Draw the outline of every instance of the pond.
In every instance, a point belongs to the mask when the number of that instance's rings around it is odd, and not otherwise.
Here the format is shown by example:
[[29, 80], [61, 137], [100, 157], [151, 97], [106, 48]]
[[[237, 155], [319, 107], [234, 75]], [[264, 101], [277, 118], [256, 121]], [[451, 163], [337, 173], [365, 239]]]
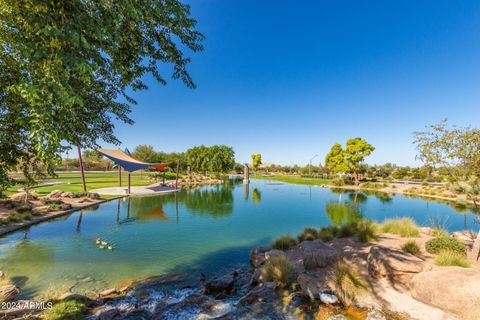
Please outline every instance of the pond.
[[[253, 180], [248, 187], [233, 181], [220, 186], [209, 186], [173, 194], [151, 197], [126, 198], [112, 201], [7, 235], [0, 239], [0, 268], [22, 288], [24, 298], [33, 298], [52, 290], [86, 293], [122, 285], [133, 279], [139, 279], [174, 271], [185, 271], [196, 277], [202, 271], [208, 276], [248, 264], [249, 251], [253, 245], [269, 244], [274, 237], [287, 234], [297, 235], [307, 226], [319, 227], [330, 224], [341, 224], [355, 217], [365, 217], [379, 221], [386, 218], [409, 216], [425, 227], [437, 223], [450, 231], [477, 228], [475, 216], [464, 207], [382, 193], [366, 193], [287, 184], [263, 180]], [[97, 236], [114, 245], [114, 250], [100, 249], [95, 242]]]

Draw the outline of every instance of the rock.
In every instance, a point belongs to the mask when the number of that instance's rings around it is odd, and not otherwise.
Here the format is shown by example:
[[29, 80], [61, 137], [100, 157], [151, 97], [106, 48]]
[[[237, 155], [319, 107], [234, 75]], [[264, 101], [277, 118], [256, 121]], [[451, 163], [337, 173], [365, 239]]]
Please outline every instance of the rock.
[[[24, 192], [19, 192], [21, 193], [17, 193], [10, 196], [10, 199], [14, 201], [24, 201], [26, 197], [26, 193]], [[33, 198], [33, 197], [30, 193], [28, 196], [28, 200], [32, 200]]]
[[270, 246], [256, 246], [251, 249], [250, 254], [250, 260], [251, 264], [255, 267], [258, 267], [262, 265], [266, 260], [265, 256], [265, 252], [266, 252], [272, 249]]
[[368, 269], [370, 274], [375, 277], [386, 277], [392, 282], [393, 282], [405, 285], [410, 281], [415, 274], [424, 271], [425, 267], [424, 261], [413, 255], [397, 249], [390, 248], [379, 246], [373, 246], [370, 250], [367, 259]]
[[117, 290], [114, 288], [110, 289], [108, 289], [103, 291], [99, 293], [101, 297], [102, 296], [103, 297], [115, 294], [117, 293]]
[[71, 192], [63, 192], [61, 195], [62, 198], [73, 198], [74, 196], [75, 195]]
[[10, 285], [5, 285], [0, 287], [0, 302], [7, 302], [15, 300], [20, 294], [21, 292], [20, 288], [12, 284], [8, 284]]
[[422, 302], [459, 315], [468, 310], [477, 310], [480, 300], [480, 269], [476, 268], [445, 267], [437, 270], [419, 273], [412, 280], [412, 296], [416, 299]]
[[258, 302], [263, 302], [272, 299], [275, 295], [275, 284], [272, 282], [266, 282], [254, 288], [250, 291], [237, 302], [237, 305], [244, 306], [252, 304]]
[[87, 196], [87, 198], [92, 200], [96, 200], [100, 199], [100, 195], [97, 193], [88, 193]]
[[70, 292], [66, 292], [59, 297], [58, 300], [62, 301], [67, 300], [72, 300], [85, 301], [89, 301], [90, 299], [88, 297], [78, 294]]
[[328, 280], [332, 269], [324, 268], [300, 274], [297, 278], [297, 281], [304, 295], [308, 297], [312, 300], [316, 299], [320, 299], [320, 294], [324, 292], [330, 292], [332, 288], [330, 286]]
[[273, 259], [271, 258], [279, 257], [281, 256], [286, 257], [287, 255], [284, 251], [275, 249], [272, 249], [272, 250], [265, 252], [264, 256], [267, 261]]
[[98, 320], [117, 320], [123, 319], [123, 318], [119, 310], [115, 309], [108, 309], [108, 310], [101, 312], [97, 317]]
[[333, 264], [339, 260], [341, 254], [337, 250], [332, 248], [324, 243], [320, 240], [316, 240], [312, 241], [303, 241], [299, 246], [302, 252], [303, 263], [306, 270], [310, 269], [321, 268], [326, 267]]
[[379, 310], [374, 309], [374, 310], [369, 311], [369, 312], [365, 320], [387, 320], [384, 314], [384, 313]]
[[229, 274], [219, 278], [215, 278], [205, 284], [204, 293], [207, 294], [217, 294], [222, 293], [231, 294], [235, 289], [235, 283], [236, 277], [237, 276]]
[[46, 197], [49, 198], [60, 198], [64, 191], [60, 190], [54, 190], [50, 192]]
[[473, 232], [467, 230], [463, 230], [461, 231], [457, 231], [452, 233], [452, 237], [467, 245], [473, 245], [474, 242], [477, 236], [477, 234]]
[[323, 292], [319, 294], [319, 298], [322, 303], [329, 304], [334, 304], [338, 302], [338, 298], [333, 294], [329, 293], [323, 293]]
[[302, 274], [305, 270], [305, 269], [303, 261], [303, 257], [301, 249], [297, 246], [287, 251], [287, 257], [289, 261], [292, 265], [297, 274]]

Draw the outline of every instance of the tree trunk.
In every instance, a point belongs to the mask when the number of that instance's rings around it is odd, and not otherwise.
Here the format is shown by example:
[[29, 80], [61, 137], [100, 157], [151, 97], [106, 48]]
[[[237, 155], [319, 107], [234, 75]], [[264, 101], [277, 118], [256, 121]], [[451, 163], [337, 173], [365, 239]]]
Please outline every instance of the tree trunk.
[[[476, 238], [473, 245], [472, 249], [469, 253], [469, 255], [468, 257], [471, 262], [476, 263], [479, 258], [480, 254], [480, 230], [479, 230]], [[473, 200], [474, 204], [479, 222], [480, 222], [480, 213], [479, 208], [477, 203], [474, 198]]]
[[359, 176], [358, 172], [356, 172], [354, 173], [355, 181], [355, 185], [358, 186], [359, 184]]

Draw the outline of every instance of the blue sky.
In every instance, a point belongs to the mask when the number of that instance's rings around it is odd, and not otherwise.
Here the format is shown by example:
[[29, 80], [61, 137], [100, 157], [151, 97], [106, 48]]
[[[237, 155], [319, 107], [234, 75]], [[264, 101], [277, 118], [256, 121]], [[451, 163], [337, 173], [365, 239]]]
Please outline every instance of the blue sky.
[[134, 94], [139, 104], [133, 107], [132, 118], [136, 123], [132, 126], [117, 124], [115, 132], [124, 147], [132, 148], [139, 144], [149, 144], [162, 151], [182, 151], [195, 145], [227, 144], [235, 147], [237, 162], [250, 161], [251, 153], [262, 153], [264, 162], [305, 165], [313, 155], [318, 154], [314, 162], [322, 161], [332, 144], [345, 141], [350, 137], [363, 137], [377, 148], [366, 162], [373, 164], [391, 162], [403, 165], [416, 165], [412, 132], [423, 129], [425, 125], [447, 118], [451, 124], [480, 126], [480, 1], [276, 1], [196, 0], [190, 2], [192, 14], [198, 21], [198, 30], [206, 36], [204, 52], [189, 53], [193, 60], [188, 69], [198, 87], [194, 91], [171, 79], [166, 87], [156, 84], [151, 77], [144, 78], [151, 88]]

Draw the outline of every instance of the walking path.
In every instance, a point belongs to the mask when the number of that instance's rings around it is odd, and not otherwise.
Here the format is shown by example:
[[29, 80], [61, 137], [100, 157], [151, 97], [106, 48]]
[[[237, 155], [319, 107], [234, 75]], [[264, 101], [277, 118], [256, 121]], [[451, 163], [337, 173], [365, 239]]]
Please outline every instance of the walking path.
[[[156, 183], [148, 186], [137, 186], [131, 187], [130, 192], [130, 196], [145, 195], [165, 194], [166, 193], [177, 192], [180, 190], [169, 186], [165, 186], [160, 183]], [[111, 187], [107, 188], [102, 188], [89, 191], [95, 193], [102, 195], [127, 195], [128, 192], [127, 187]]]

